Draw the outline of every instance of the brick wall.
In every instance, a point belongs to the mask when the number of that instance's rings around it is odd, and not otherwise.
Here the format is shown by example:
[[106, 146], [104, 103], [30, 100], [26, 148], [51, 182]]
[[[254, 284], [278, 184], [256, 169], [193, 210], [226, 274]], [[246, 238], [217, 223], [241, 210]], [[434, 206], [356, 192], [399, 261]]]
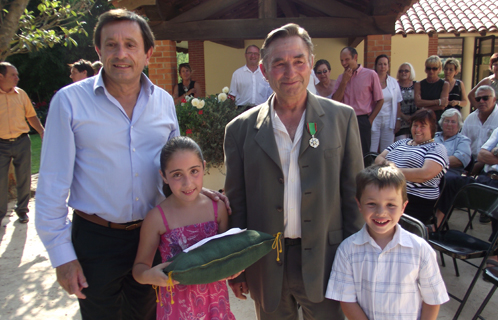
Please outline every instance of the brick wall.
[[189, 63], [193, 71], [192, 78], [194, 80], [201, 86], [201, 93], [196, 96], [201, 97], [206, 96], [205, 72], [204, 49], [204, 41], [189, 41], [188, 45], [189, 59]]
[[428, 52], [428, 56], [435, 55], [439, 54], [438, 53], [437, 51], [438, 45], [438, 35], [436, 34], [429, 34], [429, 41]]
[[364, 61], [363, 66], [369, 68], [374, 69], [375, 60], [378, 55], [382, 54], [386, 54], [390, 59], [391, 55], [391, 35], [387, 34], [388, 35], [370, 35], [365, 37], [364, 54]]
[[155, 47], [154, 52], [149, 62], [149, 78], [153, 83], [169, 92], [171, 95], [173, 92], [173, 88], [177, 83], [177, 69], [176, 48], [176, 44], [174, 41], [166, 40], [155, 41]]

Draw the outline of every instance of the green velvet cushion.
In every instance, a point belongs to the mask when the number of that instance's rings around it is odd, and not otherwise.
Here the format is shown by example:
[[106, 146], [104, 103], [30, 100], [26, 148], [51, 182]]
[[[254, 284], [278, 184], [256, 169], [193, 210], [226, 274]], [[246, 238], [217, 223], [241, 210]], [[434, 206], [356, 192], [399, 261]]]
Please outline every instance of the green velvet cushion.
[[212, 240], [202, 246], [187, 253], [182, 252], [167, 261], [171, 262], [163, 271], [181, 284], [206, 284], [221, 280], [233, 275], [245, 269], [270, 252], [275, 238], [268, 234], [252, 230], [247, 230], [240, 233]]

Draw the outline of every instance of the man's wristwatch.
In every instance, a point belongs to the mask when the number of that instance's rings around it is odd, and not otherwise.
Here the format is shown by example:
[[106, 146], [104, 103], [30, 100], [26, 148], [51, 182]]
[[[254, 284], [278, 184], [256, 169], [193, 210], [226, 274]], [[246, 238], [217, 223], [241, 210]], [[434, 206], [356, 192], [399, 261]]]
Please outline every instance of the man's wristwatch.
[[498, 156], [498, 147], [497, 147], [493, 149], [492, 152], [494, 156]]

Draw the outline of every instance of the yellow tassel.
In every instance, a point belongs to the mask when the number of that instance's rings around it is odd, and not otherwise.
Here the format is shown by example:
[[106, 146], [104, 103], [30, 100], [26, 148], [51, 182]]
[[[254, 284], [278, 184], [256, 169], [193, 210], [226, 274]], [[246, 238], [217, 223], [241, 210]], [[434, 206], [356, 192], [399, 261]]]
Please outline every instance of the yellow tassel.
[[172, 304], [174, 304], [173, 295], [173, 289], [174, 285], [173, 283], [172, 272], [174, 271], [170, 271], [168, 274], [168, 284], [166, 288], [169, 293], [170, 293], [171, 303]]
[[156, 286], [157, 285], [152, 285], [153, 289], [155, 290], [156, 298], [156, 303], [159, 302], [160, 302], [160, 305], [163, 306], [162, 299], [160, 299], [161, 294], [160, 291], [160, 287]]
[[280, 261], [279, 254], [282, 253], [282, 247], [281, 238], [282, 234], [283, 233], [279, 232], [278, 233], [274, 235], [275, 239], [274, 243], [272, 245], [272, 249], [277, 249], [277, 257], [276, 261], [278, 262]]

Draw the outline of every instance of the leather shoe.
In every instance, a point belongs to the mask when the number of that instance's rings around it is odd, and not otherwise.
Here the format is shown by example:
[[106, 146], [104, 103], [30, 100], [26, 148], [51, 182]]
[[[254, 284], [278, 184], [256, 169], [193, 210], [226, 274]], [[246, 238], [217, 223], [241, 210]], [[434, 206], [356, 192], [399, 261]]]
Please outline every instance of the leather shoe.
[[489, 216], [485, 214], [481, 213], [479, 218], [479, 222], [482, 224], [487, 224], [491, 222], [491, 220]]
[[23, 224], [27, 223], [29, 222], [29, 218], [27, 214], [25, 213], [21, 213], [19, 216], [19, 222]]

